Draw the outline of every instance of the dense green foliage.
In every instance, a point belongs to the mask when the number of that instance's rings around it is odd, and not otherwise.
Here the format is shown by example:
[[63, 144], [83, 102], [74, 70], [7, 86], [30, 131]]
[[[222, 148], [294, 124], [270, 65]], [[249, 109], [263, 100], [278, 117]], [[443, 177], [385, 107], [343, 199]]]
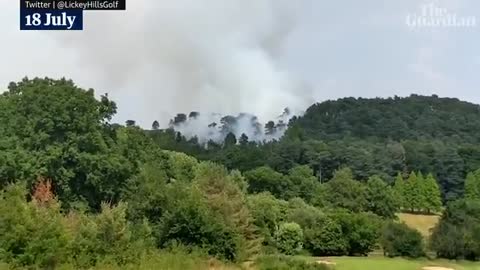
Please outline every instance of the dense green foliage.
[[437, 227], [434, 229], [431, 241], [431, 247], [439, 256], [451, 259], [458, 259], [462, 258], [472, 260], [476, 260], [480, 259], [480, 201], [476, 200], [460, 200], [448, 204], [447, 208], [444, 213]]
[[347, 252], [343, 255], [367, 255], [374, 250], [378, 242], [381, 226], [381, 220], [373, 214], [367, 213], [343, 213], [335, 213], [334, 219], [340, 226], [342, 230], [342, 237], [346, 240], [347, 246]]
[[[167, 248], [183, 244], [189, 251], [199, 247], [211, 256], [234, 261], [241, 261], [257, 253], [261, 241], [246, 203], [246, 182], [238, 171], [227, 171], [223, 166], [208, 162], [199, 162], [194, 158], [180, 153], [164, 151], [154, 144], [141, 129], [132, 124], [127, 127], [107, 123], [115, 110], [115, 104], [103, 96], [100, 102], [95, 99], [93, 90], [85, 91], [66, 80], [34, 79], [10, 84], [9, 91], [0, 96], [2, 110], [0, 116], [0, 170], [1, 188], [5, 189], [0, 226], [0, 255], [2, 260], [16, 264], [42, 266], [71, 262], [83, 268], [110, 259], [121, 266], [130, 263], [130, 258], [138, 257], [136, 252], [146, 252], [152, 248]], [[28, 193], [40, 179], [52, 179], [49, 188], [59, 201], [56, 207], [36, 207]], [[146, 247], [135, 247], [135, 233], [143, 231], [150, 236], [140, 241]], [[13, 197], [11, 189], [16, 190], [19, 195]], [[80, 233], [71, 236], [71, 230]], [[113, 207], [106, 207], [105, 201]], [[12, 188], [8, 183], [16, 183]]]
[[318, 193], [319, 184], [317, 179], [314, 175], [312, 169], [307, 166], [296, 166], [289, 170], [286, 175], [275, 171], [269, 167], [264, 166], [245, 172], [245, 177], [248, 183], [250, 193], [256, 193], [268, 191], [276, 197], [279, 198], [288, 199], [296, 197], [300, 197], [309, 202], [313, 201]]
[[465, 182], [465, 198], [472, 200], [480, 200], [480, 169], [476, 171], [468, 173]]
[[390, 218], [394, 218], [400, 207], [399, 199], [394, 192], [393, 188], [384, 181], [378, 176], [373, 176], [369, 178], [367, 183], [366, 190], [367, 210], [380, 216]]
[[331, 181], [330, 181], [325, 184], [325, 198], [329, 205], [340, 208], [344, 208], [355, 212], [359, 212], [365, 210], [367, 206], [366, 194], [366, 190], [365, 185], [358, 181], [354, 180], [350, 169], [341, 169], [343, 170], [336, 171]]
[[227, 168], [248, 171], [264, 165], [284, 174], [297, 165], [307, 165], [312, 168], [316, 177], [322, 182], [332, 178], [334, 171], [345, 165], [351, 168], [355, 179], [366, 180], [371, 176], [378, 175], [388, 182], [392, 182], [398, 172], [407, 174], [413, 171], [433, 174], [439, 185], [444, 200], [453, 200], [464, 195], [463, 183], [467, 173], [480, 168], [480, 106], [454, 99], [412, 95], [406, 98], [372, 99], [361, 99], [348, 98], [320, 103], [311, 106], [302, 117], [293, 117], [286, 134], [281, 140], [267, 143], [257, 143], [243, 139], [240, 143], [226, 147], [211, 142], [206, 149], [194, 139], [188, 140], [172, 130], [159, 130], [150, 132], [151, 136], [162, 148], [185, 152], [198, 158], [212, 160], [224, 164]]
[[295, 126], [301, 126], [303, 136], [310, 138], [320, 138], [339, 139], [350, 136], [362, 138], [375, 137], [385, 139], [390, 138], [394, 140], [409, 139], [417, 139], [421, 137], [429, 139], [445, 139], [460, 142], [480, 143], [480, 135], [479, 117], [480, 106], [454, 99], [413, 95], [407, 98], [398, 97], [383, 99], [346, 98], [335, 101], [328, 101], [311, 106], [304, 116], [295, 121]]
[[24, 186], [18, 185], [9, 185], [0, 195], [0, 214], [2, 218], [0, 222], [0, 261], [4, 261], [17, 266], [35, 266], [41, 268], [52, 268], [60, 264], [71, 264], [78, 268], [87, 268], [101, 261], [105, 262], [109, 261], [115, 264], [120, 265], [136, 262], [140, 256], [150, 248], [150, 237], [151, 231], [148, 225], [144, 223], [135, 225], [126, 220], [126, 207], [123, 203], [113, 207], [103, 204], [99, 215], [91, 215], [79, 212], [72, 212], [67, 215], [61, 213], [59, 203], [54, 199], [45, 200], [35, 197], [28, 203], [26, 199], [26, 190]]
[[[431, 239], [432, 247], [440, 257], [480, 259], [479, 177], [480, 159], [476, 126], [471, 125], [478, 111], [474, 105], [451, 100], [413, 96], [405, 99], [378, 100], [348, 99], [313, 105], [304, 116], [292, 119], [285, 137], [278, 141], [260, 143], [250, 142], [246, 136], [236, 137], [230, 132], [222, 145], [211, 141], [201, 146], [195, 138], [189, 140], [170, 129], [161, 131], [157, 121], [150, 131], [144, 131], [130, 119], [125, 126], [109, 123], [116, 110], [116, 104], [105, 95], [96, 100], [93, 90], [85, 91], [67, 80], [26, 79], [11, 85], [0, 97], [0, 260], [16, 267], [49, 268], [66, 265], [74, 269], [86, 269], [104, 264], [125, 268], [142, 264], [142, 258], [153, 258], [167, 250], [181, 250], [186, 253], [200, 253], [223, 261], [240, 262], [251, 260], [264, 253], [287, 254], [309, 253], [316, 256], [347, 255], [366, 255], [382, 244], [387, 254], [416, 257], [423, 254], [422, 239], [418, 239], [418, 233], [391, 222], [398, 211], [441, 212], [443, 201], [450, 201]], [[275, 256], [276, 262], [258, 262], [267, 269], [321, 269], [325, 267]], [[457, 123], [448, 128], [439, 119], [451, 124], [450, 116]], [[381, 109], [387, 112], [371, 119]], [[464, 194], [468, 200], [455, 200]], [[412, 111], [400, 113], [402, 108]]]
[[293, 255], [297, 254], [302, 250], [303, 246], [304, 237], [302, 228], [297, 224], [293, 222], [288, 223], [282, 223], [279, 227], [278, 231], [276, 233], [276, 243], [279, 251], [287, 255]]
[[403, 179], [401, 175], [399, 174], [396, 179], [394, 188], [399, 202], [400, 202], [403, 209], [411, 212], [424, 212], [426, 213], [439, 212], [442, 206], [441, 196], [439, 187], [435, 179], [432, 174], [428, 174], [426, 179], [420, 171], [418, 175], [413, 172], [412, 171], [407, 179]]
[[[116, 111], [116, 105], [105, 96], [99, 101], [95, 99], [93, 90], [86, 91], [75, 86], [72, 81], [62, 80], [40, 79], [28, 80], [17, 83], [11, 83], [8, 90], [0, 96], [0, 167], [0, 180], [2, 184], [21, 179], [31, 184], [40, 176], [55, 179], [54, 187], [56, 193], [67, 207], [73, 202], [84, 203], [99, 209], [102, 201], [117, 202], [123, 185], [136, 169], [139, 157], [127, 144], [132, 143], [129, 137], [135, 135], [130, 131], [116, 129], [107, 123]], [[124, 153], [128, 149], [129, 153]]]
[[275, 246], [275, 234], [280, 224], [286, 220], [286, 213], [288, 205], [286, 201], [276, 199], [275, 197], [268, 193], [260, 193], [253, 195], [249, 195], [247, 199], [247, 204], [252, 214], [254, 221], [254, 223], [257, 227], [263, 239], [264, 246]]
[[388, 222], [384, 227], [382, 232], [381, 241], [381, 245], [384, 252], [387, 256], [391, 257], [395, 257], [399, 256], [406, 257], [416, 258], [420, 257], [424, 255], [424, 241], [421, 234], [417, 231], [408, 227], [408, 226], [402, 223]]

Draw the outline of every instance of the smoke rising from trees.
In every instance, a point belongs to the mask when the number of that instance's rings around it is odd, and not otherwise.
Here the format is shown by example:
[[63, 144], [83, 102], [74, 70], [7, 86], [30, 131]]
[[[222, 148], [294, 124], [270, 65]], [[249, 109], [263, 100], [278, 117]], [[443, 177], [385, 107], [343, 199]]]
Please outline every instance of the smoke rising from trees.
[[[223, 115], [235, 115], [245, 112], [257, 115], [262, 122], [273, 121], [286, 106], [294, 112], [304, 109], [313, 102], [310, 89], [280, 65], [279, 59], [282, 55], [282, 47], [288, 35], [294, 28], [300, 6], [293, 1], [283, 0], [234, 0], [230, 1], [212, 0], [206, 2], [190, 0], [167, 1], [140, 0], [128, 2], [127, 12], [86, 12], [85, 31], [80, 35], [74, 33], [54, 34], [61, 43], [76, 50], [81, 65], [91, 70], [115, 97], [115, 91], [126, 91], [138, 104], [133, 104], [130, 110], [138, 113], [130, 116], [143, 126], [148, 126], [155, 118], [164, 128], [170, 119], [179, 112], [200, 111], [203, 117], [212, 113], [219, 113]], [[208, 128], [197, 132], [208, 134]], [[238, 131], [248, 134], [248, 130]]]
[[282, 114], [271, 120], [265, 123], [260, 123], [257, 117], [253, 115], [245, 113], [241, 113], [235, 116], [229, 115], [223, 116], [217, 113], [213, 114], [202, 114], [198, 112], [191, 112], [187, 115], [182, 113], [177, 114], [174, 118], [170, 120], [169, 127], [182, 134], [188, 139], [197, 137], [199, 143], [204, 144], [211, 140], [218, 143], [222, 143], [229, 133], [233, 134], [238, 142], [243, 136], [250, 141], [261, 142], [266, 141], [277, 140], [281, 138], [286, 130], [288, 122], [293, 115], [287, 107]]

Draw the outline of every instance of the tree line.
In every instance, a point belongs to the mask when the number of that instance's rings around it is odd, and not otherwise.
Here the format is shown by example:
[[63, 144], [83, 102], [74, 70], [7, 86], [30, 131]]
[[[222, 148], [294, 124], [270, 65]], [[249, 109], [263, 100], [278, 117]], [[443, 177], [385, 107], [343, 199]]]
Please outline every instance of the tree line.
[[412, 171], [406, 180], [400, 174], [396, 177], [394, 188], [399, 197], [401, 208], [407, 211], [414, 212], [437, 213], [442, 209], [441, 193], [437, 181], [431, 173], [424, 177], [421, 172], [416, 173]]
[[[313, 168], [316, 176], [325, 179], [330, 179], [334, 171], [345, 165], [351, 168], [356, 178], [366, 181], [371, 175], [378, 175], [390, 182], [394, 181], [398, 172], [407, 173], [413, 171], [433, 174], [440, 186], [443, 202], [463, 197], [464, 191], [464, 181], [468, 172], [474, 171], [480, 168], [480, 152], [479, 141], [480, 109], [478, 105], [449, 98], [440, 98], [436, 96], [424, 96], [412, 95], [408, 97], [363, 99], [348, 98], [314, 104], [302, 116], [291, 119], [284, 137], [278, 141], [266, 142], [253, 142], [244, 134], [237, 139], [232, 133], [223, 143], [209, 142], [205, 145], [199, 144], [196, 138], [187, 138], [172, 129], [147, 131], [162, 148], [188, 153], [202, 160], [212, 160], [223, 164], [230, 169], [250, 170], [263, 165], [267, 165], [279, 172], [286, 173], [295, 165], [307, 165]], [[267, 124], [264, 130], [269, 131]]]

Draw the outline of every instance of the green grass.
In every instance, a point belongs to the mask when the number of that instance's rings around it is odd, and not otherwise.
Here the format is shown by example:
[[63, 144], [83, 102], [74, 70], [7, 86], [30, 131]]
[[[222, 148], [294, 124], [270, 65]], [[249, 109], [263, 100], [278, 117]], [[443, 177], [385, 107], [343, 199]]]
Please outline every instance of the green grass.
[[[333, 270], [422, 270], [422, 267], [429, 266], [437, 266], [450, 268], [456, 270], [480, 270], [480, 262], [458, 262], [443, 260], [431, 260], [423, 259], [413, 260], [398, 258], [388, 258], [380, 256], [360, 257], [309, 257], [297, 256], [291, 259], [306, 260], [309, 264], [299, 265], [295, 265], [295, 269], [322, 269], [322, 267], [313, 267], [312, 263], [322, 260], [336, 263], [326, 268]], [[144, 270], [154, 270], [158, 269], [165, 270], [261, 270], [265, 269], [272, 270], [282, 270], [286, 269], [291, 270], [293, 266], [285, 263], [292, 260], [273, 260], [275, 261], [264, 260], [256, 265], [243, 265], [243, 267], [236, 265], [228, 265], [215, 260], [208, 260], [204, 258], [190, 255], [182, 254], [160, 253], [146, 259], [139, 265], [132, 267], [119, 267], [108, 265], [100, 265], [91, 269], [100, 270], [115, 270], [119, 269]], [[5, 264], [0, 263], [0, 270], [12, 269]], [[62, 270], [71, 270], [75, 268], [64, 266], [57, 269]]]
[[277, 256], [262, 256], [258, 258], [252, 267], [248, 268], [248, 270], [331, 270], [328, 266], [316, 263], [315, 261], [306, 260], [304, 257], [298, 256], [288, 256], [281, 255]]
[[408, 226], [419, 231], [424, 237], [428, 237], [430, 235], [430, 231], [438, 222], [440, 217], [437, 215], [428, 215], [414, 214], [401, 213], [396, 215], [398, 216], [400, 221], [402, 221]]
[[445, 267], [457, 270], [480, 270], [480, 263], [470, 262], [456, 262], [444, 260], [430, 260], [424, 259], [412, 260], [400, 258], [388, 258], [380, 256], [373, 257], [339, 257], [317, 258], [307, 258], [307, 260], [325, 260], [336, 263], [332, 269], [337, 270], [420, 270], [426, 266], [436, 266]]

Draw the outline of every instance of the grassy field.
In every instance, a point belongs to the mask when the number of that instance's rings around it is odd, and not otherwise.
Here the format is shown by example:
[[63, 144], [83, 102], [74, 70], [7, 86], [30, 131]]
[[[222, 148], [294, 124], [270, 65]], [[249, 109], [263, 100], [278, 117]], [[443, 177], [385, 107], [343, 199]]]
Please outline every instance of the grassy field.
[[[471, 262], [458, 262], [443, 260], [434, 260], [422, 259], [414, 260], [399, 258], [389, 258], [381, 256], [372, 256], [368, 257], [339, 257], [317, 258], [312, 258], [306, 257], [305, 260], [312, 260], [332, 262], [331, 269], [338, 270], [417, 270], [421, 270], [425, 267], [443, 267], [447, 269], [462, 270], [480, 270], [480, 262], [475, 263]], [[401, 213], [397, 215], [400, 221], [405, 222], [408, 226], [417, 230], [424, 236], [427, 237], [430, 235], [430, 230], [438, 223], [440, 216], [436, 215], [425, 215]]]
[[[423, 259], [413, 260], [398, 258], [386, 258], [381, 256], [361, 257], [329, 257], [323, 258], [298, 256], [297, 259], [302, 259], [310, 263], [314, 263], [320, 261], [333, 263], [327, 268], [333, 270], [427, 270], [423, 267], [445, 267], [431, 270], [480, 270], [480, 262], [475, 263], [471, 262], [456, 262], [444, 260], [431, 260]], [[141, 265], [133, 267], [119, 267], [104, 265], [100, 265], [91, 269], [100, 270], [115, 270], [119, 269], [136, 270], [154, 270], [158, 269], [167, 270], [264, 270], [262, 269], [274, 270], [279, 269], [277, 264], [273, 263], [261, 266], [252, 264], [234, 265], [229, 265], [213, 260], [204, 260], [194, 257], [178, 255], [163, 254], [159, 257], [150, 259], [141, 263]], [[8, 265], [0, 263], [0, 270], [5, 270], [12, 269]], [[58, 270], [72, 270], [76, 268], [65, 266], [60, 266]], [[282, 266], [280, 269], [289, 269]]]
[[[428, 259], [411, 260], [399, 258], [389, 258], [378, 256], [373, 257], [340, 257], [318, 258], [313, 258], [315, 260], [323, 260], [336, 263], [330, 268], [334, 270], [421, 270], [425, 267], [430, 267], [434, 266], [439, 267], [444, 267], [448, 269], [461, 270], [480, 270], [480, 263], [466, 262], [455, 262], [443, 260], [426, 260]], [[312, 258], [306, 258], [308, 260], [312, 260]]]
[[430, 234], [430, 229], [432, 229], [438, 222], [440, 217], [437, 215], [425, 215], [415, 214], [399, 213], [401, 214], [397, 214], [397, 215], [401, 221], [405, 222], [405, 224], [412, 228], [417, 229], [423, 236], [428, 237]]

